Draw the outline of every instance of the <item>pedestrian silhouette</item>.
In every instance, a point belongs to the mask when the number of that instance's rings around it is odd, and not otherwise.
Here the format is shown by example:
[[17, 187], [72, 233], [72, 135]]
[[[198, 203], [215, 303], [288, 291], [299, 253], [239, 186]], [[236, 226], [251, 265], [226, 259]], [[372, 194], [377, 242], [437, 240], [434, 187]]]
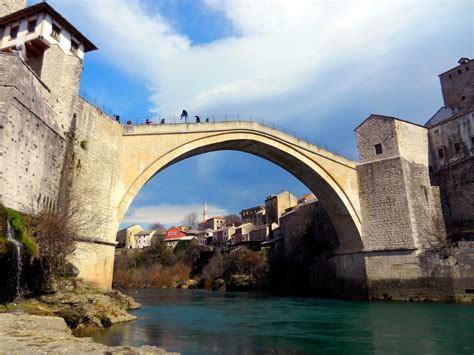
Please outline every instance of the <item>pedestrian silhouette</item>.
[[199, 116], [195, 116], [196, 120], [196, 123], [200, 123], [200, 117]]
[[132, 125], [132, 121], [130, 120], [128, 120], [127, 123], [127, 125]]
[[147, 118], [145, 122], [146, 126], [147, 125], [151, 124], [151, 121]]
[[187, 123], [188, 116], [188, 112], [187, 111], [183, 109], [181, 116], [181, 120], [182, 119], [184, 118], [186, 123]]
[[205, 121], [207, 124], [209, 121], [209, 117], [207, 117]]
[[160, 124], [165, 124], [165, 119], [163, 119], [165, 118], [161, 119]]

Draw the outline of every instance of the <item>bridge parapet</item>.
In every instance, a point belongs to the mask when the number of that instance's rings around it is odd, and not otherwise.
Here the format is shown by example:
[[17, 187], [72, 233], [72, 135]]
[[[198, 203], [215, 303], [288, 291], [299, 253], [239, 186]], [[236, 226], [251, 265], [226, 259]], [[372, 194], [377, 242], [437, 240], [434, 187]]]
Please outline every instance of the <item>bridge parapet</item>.
[[196, 123], [177, 123], [126, 125], [123, 126], [123, 136], [136, 135], [149, 135], [180, 134], [186, 134], [208, 132], [220, 132], [244, 130], [250, 131], [253, 130], [285, 141], [296, 146], [309, 150], [326, 158], [335, 160], [350, 167], [355, 167], [357, 162], [353, 160], [351, 156], [338, 151], [334, 148], [330, 148], [324, 144], [319, 144], [313, 139], [298, 137], [295, 132], [291, 132], [283, 127], [277, 126], [261, 120], [256, 121], [252, 120], [240, 119], [236, 120], [216, 121]]

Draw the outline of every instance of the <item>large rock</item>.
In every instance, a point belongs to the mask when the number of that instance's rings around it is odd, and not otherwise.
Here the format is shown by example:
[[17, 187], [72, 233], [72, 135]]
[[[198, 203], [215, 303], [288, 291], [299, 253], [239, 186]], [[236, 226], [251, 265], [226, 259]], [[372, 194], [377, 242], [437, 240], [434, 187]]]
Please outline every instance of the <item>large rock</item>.
[[73, 336], [62, 318], [46, 316], [39, 316], [19, 314], [6, 314], [0, 314], [0, 353], [5, 354], [77, 354], [81, 353], [106, 354], [166, 354], [164, 350], [153, 346], [131, 347], [124, 346], [116, 347], [111, 347], [101, 344], [93, 342], [92, 338], [78, 338]]

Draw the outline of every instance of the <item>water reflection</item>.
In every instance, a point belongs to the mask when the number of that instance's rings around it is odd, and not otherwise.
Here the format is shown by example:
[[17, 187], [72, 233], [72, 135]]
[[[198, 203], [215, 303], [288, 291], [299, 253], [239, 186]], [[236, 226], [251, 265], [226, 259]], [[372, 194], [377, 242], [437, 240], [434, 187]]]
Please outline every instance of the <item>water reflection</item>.
[[466, 305], [436, 304], [378, 303], [314, 299], [310, 298], [285, 298], [249, 293], [224, 293], [195, 290], [141, 290], [130, 292], [145, 307], [134, 312], [140, 320], [116, 325], [95, 336], [96, 340], [109, 345], [125, 345], [138, 346], [148, 344], [187, 354], [213, 353], [250, 354], [260, 353], [286, 354], [313, 353], [317, 352], [332, 353], [471, 353], [474, 349], [472, 338], [474, 334], [474, 307]]

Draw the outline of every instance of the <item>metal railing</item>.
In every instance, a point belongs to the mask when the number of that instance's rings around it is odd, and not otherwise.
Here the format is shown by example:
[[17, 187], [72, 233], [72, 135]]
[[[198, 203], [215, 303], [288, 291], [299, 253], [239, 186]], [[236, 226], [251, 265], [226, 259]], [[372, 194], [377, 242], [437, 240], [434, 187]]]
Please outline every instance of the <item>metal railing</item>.
[[94, 98], [93, 97], [89, 95], [84, 91], [80, 91], [80, 97], [84, 100], [90, 104], [94, 106], [112, 118], [116, 118], [117, 116], [110, 108], [102, 104]]
[[178, 116], [155, 116], [151, 115], [147, 117], [122, 117], [116, 114], [110, 109], [86, 93], [85, 91], [81, 91], [80, 96], [87, 102], [101, 110], [115, 120], [123, 125], [159, 125], [182, 124], [186, 123], [191, 124], [200, 124], [226, 122], [255, 122], [263, 126], [277, 130], [289, 135], [298, 140], [324, 149], [333, 153], [344, 157], [351, 160], [357, 160], [352, 155], [334, 147], [331, 147], [324, 143], [313, 138], [306, 136], [298, 135], [295, 130], [291, 130], [274, 122], [265, 120], [259, 116], [235, 114], [223, 115], [199, 115], [200, 122], [197, 122], [196, 116], [189, 116], [187, 120]]
[[298, 140], [321, 148], [351, 160], [355, 160], [351, 153], [344, 152], [334, 147], [331, 147], [324, 143], [313, 138], [306, 136], [298, 135], [295, 130], [288, 129], [284, 126], [280, 125], [257, 116], [249, 115], [232, 114], [230, 115], [219, 115], [199, 116], [201, 121], [197, 122], [195, 116], [192, 120], [188, 118], [187, 122], [178, 116], [166, 117], [153, 117], [151, 116], [147, 118], [128, 118], [124, 120], [121, 119], [121, 123], [125, 125], [129, 124], [134, 125], [153, 125], [192, 124], [203, 125], [211, 123], [240, 122], [254, 122], [266, 127], [274, 129], [289, 135]]

